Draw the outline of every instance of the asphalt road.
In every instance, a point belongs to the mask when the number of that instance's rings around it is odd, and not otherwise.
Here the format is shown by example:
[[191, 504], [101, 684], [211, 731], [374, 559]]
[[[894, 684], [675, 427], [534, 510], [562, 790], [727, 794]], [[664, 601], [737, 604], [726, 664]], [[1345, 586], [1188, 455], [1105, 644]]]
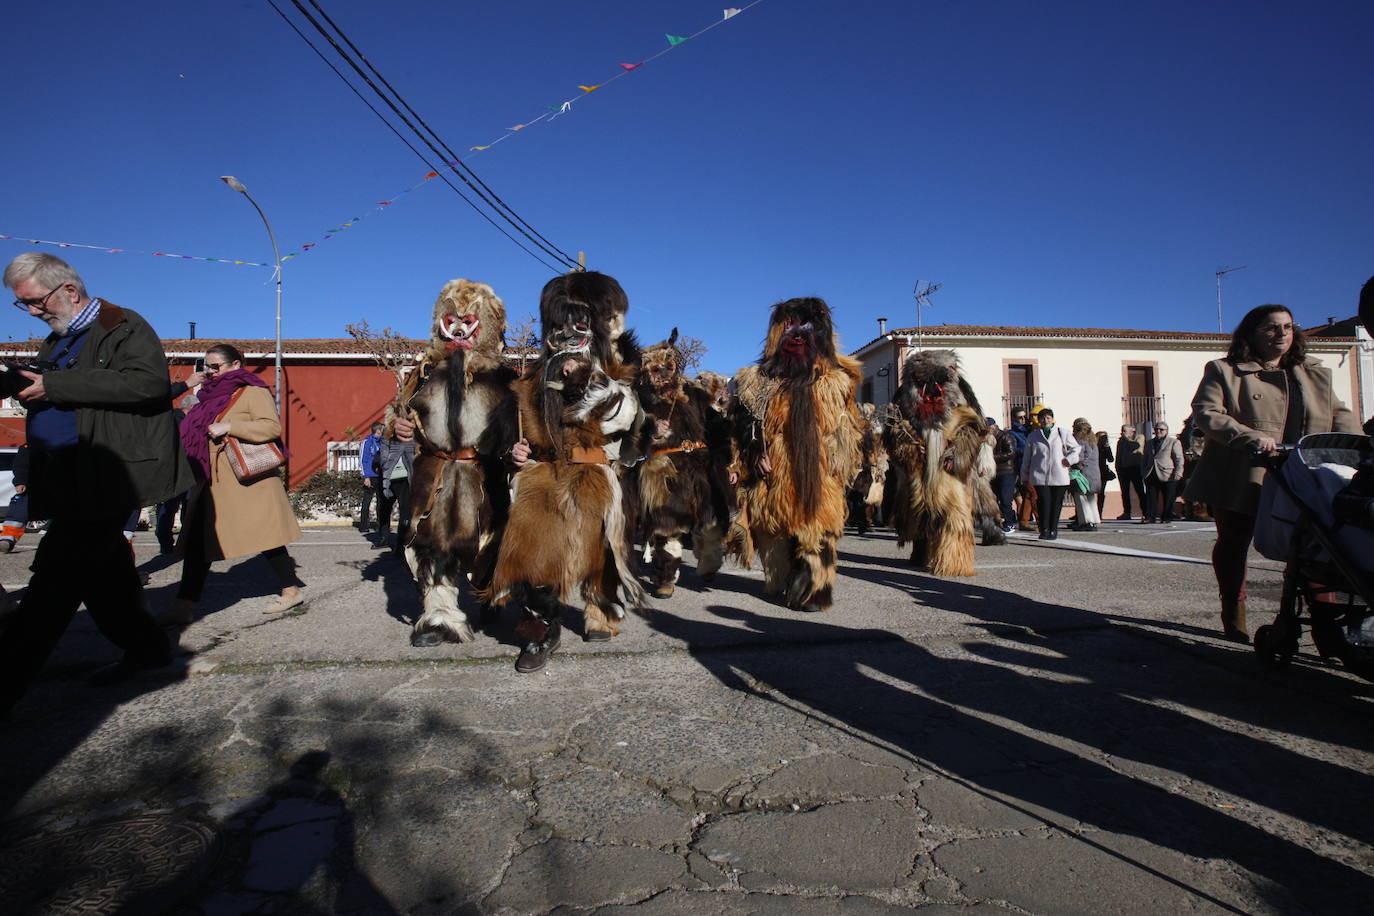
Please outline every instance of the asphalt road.
[[[302, 612], [270, 617], [271, 577], [260, 559], [217, 566], [175, 668], [109, 689], [84, 686], [83, 675], [116, 657], [83, 613], [1, 734], [5, 764], [0, 786], [0, 895], [6, 912], [520, 913], [781, 914], [955, 913], [1366, 913], [1374, 896], [1373, 685], [1305, 651], [1286, 671], [1263, 671], [1251, 649], [1220, 640], [1207, 524], [1144, 526], [1106, 522], [1100, 532], [978, 549], [976, 578], [943, 581], [910, 568], [887, 530], [843, 539], [835, 609], [800, 615], [762, 600], [760, 571], [727, 567], [708, 589], [686, 565], [678, 591], [609, 643], [582, 643], [579, 612], [567, 611], [564, 644], [542, 673], [516, 675], [510, 614], [470, 644], [416, 650], [407, 639], [419, 602], [402, 564], [348, 528], [313, 528], [293, 547], [310, 600]], [[1251, 628], [1275, 612], [1280, 566], [1256, 557], [1251, 576]], [[178, 571], [139, 534], [153, 608], [170, 604]], [[0, 561], [0, 582], [22, 588], [33, 537]]]

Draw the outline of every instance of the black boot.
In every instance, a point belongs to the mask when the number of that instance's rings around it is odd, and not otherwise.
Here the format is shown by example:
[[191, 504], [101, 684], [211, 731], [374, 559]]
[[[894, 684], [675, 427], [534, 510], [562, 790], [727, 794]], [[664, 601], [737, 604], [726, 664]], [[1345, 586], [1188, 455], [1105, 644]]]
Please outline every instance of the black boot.
[[516, 661], [515, 670], [519, 673], [533, 673], [544, 668], [550, 655], [559, 647], [561, 640], [561, 624], [558, 620], [545, 625], [542, 638], [525, 643]]
[[1250, 639], [1247, 627], [1246, 614], [1246, 603], [1244, 599], [1229, 599], [1222, 597], [1221, 602], [1222, 608], [1220, 617], [1225, 638], [1235, 642], [1248, 643]]
[[560, 607], [551, 587], [532, 587], [521, 585], [513, 589], [513, 595], [523, 606], [522, 620], [516, 625], [516, 634], [525, 641], [515, 665], [517, 673], [530, 673], [543, 669], [549, 657], [559, 647], [561, 635]]
[[657, 565], [655, 586], [653, 591], [654, 597], [666, 599], [672, 597], [681, 565], [681, 558], [668, 555], [665, 550], [661, 565]]

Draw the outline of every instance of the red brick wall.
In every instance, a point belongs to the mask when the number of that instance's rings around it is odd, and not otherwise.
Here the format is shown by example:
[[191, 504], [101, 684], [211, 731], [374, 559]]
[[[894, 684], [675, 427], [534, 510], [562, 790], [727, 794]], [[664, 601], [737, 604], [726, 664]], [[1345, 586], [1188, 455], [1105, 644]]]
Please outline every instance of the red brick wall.
[[[286, 388], [286, 444], [291, 456], [289, 463], [289, 486], [296, 486], [326, 466], [327, 442], [362, 438], [367, 434], [370, 424], [383, 418], [386, 406], [395, 395], [395, 376], [381, 370], [370, 360], [322, 360], [316, 363], [286, 361], [282, 369]], [[24, 417], [2, 417], [0, 421], [0, 447], [21, 445], [25, 442]], [[275, 365], [271, 359], [264, 361], [248, 360], [245, 367], [259, 375], [271, 387], [275, 380]], [[183, 380], [193, 369], [190, 361], [183, 365], [172, 365], [168, 372], [173, 381]]]
[[[326, 446], [328, 442], [364, 438], [371, 423], [383, 419], [386, 406], [395, 396], [395, 376], [381, 370], [371, 361], [323, 360], [317, 363], [286, 361], [283, 366], [286, 445], [290, 453], [289, 485], [294, 487], [326, 467]], [[259, 376], [271, 387], [275, 382], [275, 366], [272, 360], [259, 361], [245, 360], [245, 367]], [[174, 381], [184, 379], [192, 366], [172, 366], [170, 374]]]

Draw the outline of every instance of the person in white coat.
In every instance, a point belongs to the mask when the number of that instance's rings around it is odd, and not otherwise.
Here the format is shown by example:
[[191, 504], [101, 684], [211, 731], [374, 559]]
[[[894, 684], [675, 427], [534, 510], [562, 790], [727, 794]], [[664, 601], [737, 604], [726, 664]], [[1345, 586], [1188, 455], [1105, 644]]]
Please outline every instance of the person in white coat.
[[1069, 484], [1069, 468], [1080, 460], [1081, 450], [1078, 442], [1065, 430], [1056, 426], [1053, 411], [1047, 407], [1040, 411], [1037, 418], [1038, 426], [1027, 435], [1027, 444], [1021, 467], [1021, 479], [1035, 488], [1038, 499], [1037, 523], [1040, 539], [1049, 540], [1057, 539], [1059, 521], [1065, 493]]

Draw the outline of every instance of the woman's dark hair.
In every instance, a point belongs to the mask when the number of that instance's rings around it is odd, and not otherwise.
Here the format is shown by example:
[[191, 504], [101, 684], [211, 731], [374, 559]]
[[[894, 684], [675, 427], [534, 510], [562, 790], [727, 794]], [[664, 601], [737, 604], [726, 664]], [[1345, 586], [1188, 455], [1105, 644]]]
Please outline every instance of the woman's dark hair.
[[1358, 314], [1367, 331], [1374, 336], [1374, 277], [1371, 277], [1362, 287], [1359, 299]]
[[224, 343], [218, 343], [206, 349], [206, 355], [215, 354], [219, 356], [227, 362], [242, 362], [244, 358], [243, 353], [230, 344]]
[[[1292, 312], [1288, 307], [1278, 304], [1264, 304], [1254, 308], [1243, 317], [1235, 329], [1225, 358], [1235, 362], [1258, 361], [1253, 349], [1252, 340], [1261, 323], [1269, 316], [1280, 312], [1285, 313], [1292, 317]], [[1292, 344], [1280, 361], [1281, 366], [1286, 367], [1302, 363], [1306, 357], [1305, 339], [1301, 330], [1295, 323]]]
[[1044, 415], [1055, 416], [1054, 411], [1048, 407], [1042, 407], [1037, 413], [1037, 417]]

